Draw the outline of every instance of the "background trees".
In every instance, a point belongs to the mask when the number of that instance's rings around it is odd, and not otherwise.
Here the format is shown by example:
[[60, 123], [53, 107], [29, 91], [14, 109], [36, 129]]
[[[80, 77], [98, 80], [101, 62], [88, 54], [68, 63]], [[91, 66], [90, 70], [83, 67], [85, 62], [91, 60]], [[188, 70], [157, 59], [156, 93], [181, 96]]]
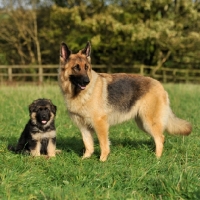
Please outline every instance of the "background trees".
[[200, 68], [200, 2], [199, 0], [189, 0], [185, 1], [181, 0], [162, 0], [154, 1], [148, 0], [144, 1], [134, 0], [69, 0], [54, 0], [50, 1], [44, 0], [41, 1], [37, 0], [24, 1], [20, 0], [1, 1], [0, 20], [0, 64], [58, 64], [58, 59], [60, 42], [65, 41], [74, 52], [79, 50], [89, 39], [92, 43], [92, 53], [93, 63], [98, 64], [121, 64], [125, 65], [142, 64], [158, 66], [154, 69], [161, 67], [192, 68], [190, 69]]

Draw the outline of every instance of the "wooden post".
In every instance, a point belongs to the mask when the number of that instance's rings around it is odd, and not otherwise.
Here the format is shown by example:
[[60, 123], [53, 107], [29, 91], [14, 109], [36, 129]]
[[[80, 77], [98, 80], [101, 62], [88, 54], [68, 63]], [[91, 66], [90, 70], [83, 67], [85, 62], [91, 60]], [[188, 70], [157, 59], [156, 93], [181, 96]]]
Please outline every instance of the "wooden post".
[[39, 65], [39, 82], [40, 84], [43, 83], [43, 70], [42, 65]]
[[166, 72], [167, 71], [163, 70], [163, 83], [166, 83], [167, 81]]
[[141, 65], [140, 68], [140, 75], [142, 75], [143, 77], [144, 73], [144, 65]]
[[173, 81], [175, 84], [176, 80], [176, 70], [173, 70]]
[[10, 66], [8, 66], [8, 81], [11, 82], [12, 82], [12, 67]]
[[185, 80], [187, 84], [189, 81], [189, 73], [188, 72], [190, 71], [186, 70], [185, 75]]
[[107, 68], [107, 73], [112, 73], [112, 65], [109, 64]]

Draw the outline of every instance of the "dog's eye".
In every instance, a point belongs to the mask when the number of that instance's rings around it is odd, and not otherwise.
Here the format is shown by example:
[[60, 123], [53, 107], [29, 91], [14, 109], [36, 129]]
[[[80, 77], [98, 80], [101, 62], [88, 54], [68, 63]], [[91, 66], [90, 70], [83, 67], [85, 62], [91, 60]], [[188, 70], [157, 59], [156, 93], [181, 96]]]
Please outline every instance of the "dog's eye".
[[73, 67], [73, 70], [78, 71], [82, 70], [81, 69], [78, 63], [77, 65]]
[[49, 109], [46, 107], [41, 107], [40, 106], [39, 111], [47, 111]]
[[85, 70], [88, 70], [88, 67], [85, 63]]

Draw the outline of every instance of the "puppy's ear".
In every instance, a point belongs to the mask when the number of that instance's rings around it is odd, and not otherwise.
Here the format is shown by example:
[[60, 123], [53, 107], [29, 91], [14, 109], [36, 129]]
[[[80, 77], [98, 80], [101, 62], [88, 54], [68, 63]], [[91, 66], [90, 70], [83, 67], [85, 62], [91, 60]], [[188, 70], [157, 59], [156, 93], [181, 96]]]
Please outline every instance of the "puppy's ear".
[[51, 111], [52, 111], [54, 115], [56, 115], [57, 107], [56, 106], [52, 104], [51, 107]]
[[32, 114], [30, 113], [35, 112], [35, 107], [36, 109], [35, 102], [33, 102], [33, 103], [29, 105], [29, 113]]
[[34, 100], [32, 103], [32, 104], [29, 105], [29, 112], [31, 115], [32, 112], [36, 112], [36, 109], [37, 105], [36, 107], [37, 103], [42, 99], [36, 99], [38, 100]]
[[49, 98], [48, 101], [50, 103], [51, 113], [52, 111], [55, 116], [56, 114], [57, 108], [52, 102]]

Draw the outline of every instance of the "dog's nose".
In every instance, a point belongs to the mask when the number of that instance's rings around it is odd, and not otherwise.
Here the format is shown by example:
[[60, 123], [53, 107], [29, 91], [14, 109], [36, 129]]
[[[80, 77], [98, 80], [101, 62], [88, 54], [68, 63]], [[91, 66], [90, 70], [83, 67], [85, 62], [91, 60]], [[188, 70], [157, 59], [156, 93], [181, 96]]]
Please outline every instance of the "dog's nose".
[[46, 115], [42, 115], [42, 119], [46, 119]]
[[90, 83], [90, 81], [88, 77], [89, 76], [85, 76], [83, 79], [83, 84], [86, 85]]

